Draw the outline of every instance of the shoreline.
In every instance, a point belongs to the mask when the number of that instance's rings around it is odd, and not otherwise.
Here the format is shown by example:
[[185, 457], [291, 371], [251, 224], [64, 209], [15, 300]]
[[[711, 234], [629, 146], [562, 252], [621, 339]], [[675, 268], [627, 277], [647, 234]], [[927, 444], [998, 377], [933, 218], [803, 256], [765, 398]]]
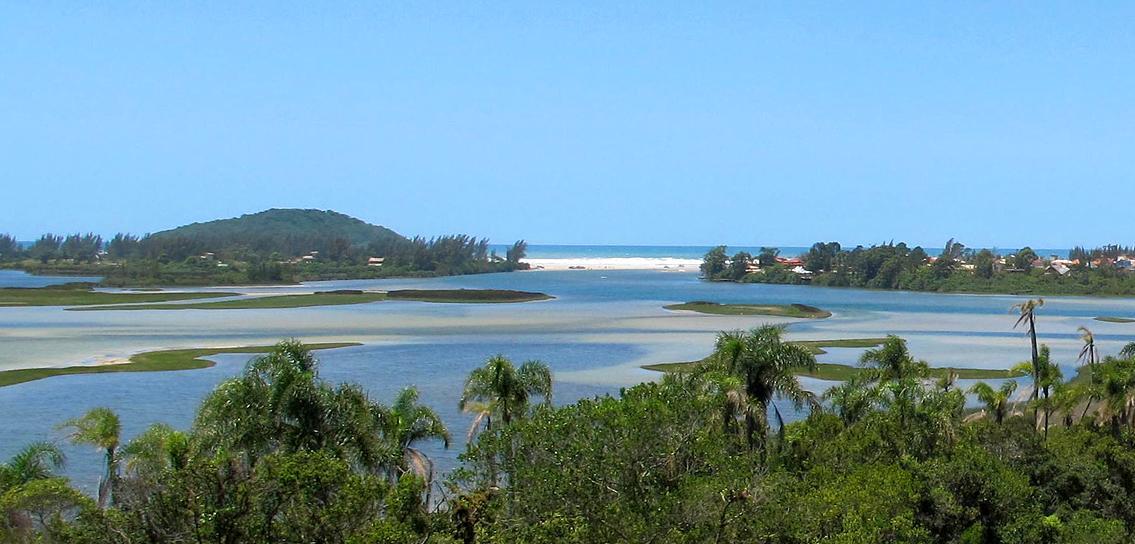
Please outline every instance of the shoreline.
[[571, 257], [567, 258], [533, 258], [523, 259], [522, 262], [530, 265], [532, 271], [595, 270], [657, 270], [698, 273], [702, 260], [689, 258], [665, 257]]

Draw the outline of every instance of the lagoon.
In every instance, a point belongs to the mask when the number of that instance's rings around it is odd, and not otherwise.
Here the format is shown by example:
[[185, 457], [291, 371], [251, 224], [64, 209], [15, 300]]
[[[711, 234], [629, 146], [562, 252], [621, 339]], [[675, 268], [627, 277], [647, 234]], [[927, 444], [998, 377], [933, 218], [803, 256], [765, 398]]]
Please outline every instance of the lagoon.
[[[294, 286], [199, 288], [192, 291], [239, 292], [248, 295], [295, 294], [338, 289], [512, 289], [553, 294], [554, 300], [505, 305], [439, 304], [393, 301], [345, 306], [262, 310], [186, 311], [70, 312], [58, 307], [0, 308], [0, 369], [89, 364], [123, 359], [136, 352], [158, 349], [266, 344], [288, 336], [311, 342], [362, 342], [362, 346], [319, 352], [324, 378], [359, 383], [376, 399], [389, 402], [404, 386], [417, 385], [423, 401], [438, 409], [453, 433], [455, 447], [447, 452], [434, 445], [427, 450], [442, 471], [455, 466], [470, 419], [455, 409], [465, 375], [487, 357], [500, 353], [520, 362], [534, 357], [546, 361], [555, 372], [557, 404], [617, 390], [659, 376], [638, 367], [644, 364], [699, 359], [711, 350], [715, 332], [772, 322], [789, 324], [790, 340], [876, 337], [894, 333], [906, 338], [914, 355], [940, 367], [1005, 368], [1028, 357], [1028, 343], [1009, 308], [1023, 297], [920, 293], [756, 284], [709, 283], [698, 280], [694, 272], [630, 271], [541, 271], [440, 278], [319, 282]], [[93, 406], [106, 405], [120, 411], [127, 439], [154, 421], [186, 427], [200, 399], [218, 382], [239, 372], [248, 355], [221, 355], [213, 368], [176, 372], [66, 376], [0, 388], [1, 459], [34, 439], [63, 440], [54, 425]], [[1039, 335], [1070, 376], [1079, 350], [1078, 325], [1093, 329], [1102, 354], [1112, 353], [1135, 338], [1135, 324], [1095, 322], [1094, 316], [1135, 316], [1135, 299], [1054, 296], [1039, 313]], [[665, 310], [662, 306], [694, 300], [757, 304], [808, 304], [834, 313], [829, 319], [809, 320], [759, 316], [717, 316]], [[98, 454], [66, 446], [70, 467], [65, 471], [81, 488], [92, 489], [99, 475]], [[854, 363], [863, 349], [833, 349], [819, 358], [823, 362]], [[831, 384], [807, 379], [807, 387], [819, 391]], [[5, 276], [1, 281], [27, 281]]]

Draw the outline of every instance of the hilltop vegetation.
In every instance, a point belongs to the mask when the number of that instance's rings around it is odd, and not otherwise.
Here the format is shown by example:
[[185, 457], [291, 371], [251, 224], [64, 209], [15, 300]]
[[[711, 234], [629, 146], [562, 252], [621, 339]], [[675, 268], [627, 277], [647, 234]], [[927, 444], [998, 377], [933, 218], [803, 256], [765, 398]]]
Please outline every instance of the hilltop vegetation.
[[107, 286], [186, 285], [230, 285], [338, 279], [361, 279], [403, 276], [431, 276], [520, 270], [527, 245], [519, 240], [501, 257], [490, 250], [488, 239], [459, 235], [408, 239], [391, 230], [332, 211], [275, 209], [240, 217], [193, 224], [144, 236], [120, 233], [107, 242], [95, 234], [60, 236], [46, 233], [25, 250], [9, 235], [0, 236], [0, 266], [23, 269], [36, 274], [102, 275]]
[[1008, 255], [1002, 255], [988, 249], [973, 250], [951, 239], [939, 256], [931, 256], [921, 247], [911, 247], [904, 243], [889, 243], [867, 247], [844, 248], [837, 242], [816, 243], [803, 255], [795, 259], [781, 258], [778, 248], [763, 248], [757, 257], [742, 251], [730, 256], [726, 246], [715, 247], [705, 255], [701, 269], [704, 278], [719, 281], [830, 286], [922, 291], [1006, 294], [1073, 295], [1135, 295], [1135, 258], [1121, 246], [1108, 246], [1091, 250], [1075, 248], [1068, 259], [1044, 259], [1028, 246]]
[[289, 257], [301, 256], [312, 251], [327, 252], [336, 250], [335, 244], [345, 242], [350, 247], [366, 247], [384, 255], [389, 248], [408, 240], [394, 231], [337, 212], [308, 209], [272, 209], [235, 218], [190, 224], [150, 235], [156, 241], [187, 241], [201, 251], [213, 251], [225, 256], [241, 250], [260, 254], [278, 253]]

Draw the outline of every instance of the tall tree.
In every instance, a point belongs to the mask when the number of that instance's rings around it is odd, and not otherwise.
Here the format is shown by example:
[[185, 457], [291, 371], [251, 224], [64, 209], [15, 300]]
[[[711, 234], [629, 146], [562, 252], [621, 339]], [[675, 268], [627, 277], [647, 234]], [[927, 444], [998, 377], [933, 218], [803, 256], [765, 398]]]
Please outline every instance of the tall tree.
[[327, 450], [354, 464], [377, 469], [390, 463], [390, 453], [380, 441], [379, 423], [382, 407], [370, 401], [358, 386], [344, 384], [332, 386], [319, 378], [317, 360], [303, 344], [294, 339], [278, 343], [272, 352], [251, 361], [241, 376], [223, 382], [203, 401], [194, 424], [194, 431], [207, 451], [223, 451], [242, 454], [247, 465], [252, 466], [264, 455], [279, 451], [286, 452]]
[[[1031, 374], [1033, 383], [1031, 399], [1034, 403], [1038, 399], [1039, 391], [1038, 383], [1041, 371], [1041, 365], [1036, 332], [1036, 311], [1044, 305], [1044, 298], [1030, 299], [1022, 303], [1013, 305], [1012, 308], [1020, 313], [1014, 327], [1026, 326], [1031, 345], [1031, 357], [1032, 367]], [[1038, 422], [1038, 413], [1034, 408], [1034, 424]]]
[[69, 437], [72, 443], [90, 445], [95, 447], [104, 453], [104, 474], [100, 479], [98, 487], [97, 503], [100, 508], [105, 508], [112, 498], [114, 486], [119, 474], [119, 451], [121, 424], [118, 415], [106, 406], [90, 409], [84, 416], [66, 421], [60, 427], [71, 430]]
[[0, 261], [6, 261], [15, 260], [19, 258], [22, 252], [21, 246], [13, 236], [6, 234], [2, 234], [0, 237]]
[[748, 273], [748, 268], [753, 260], [751, 255], [747, 252], [742, 251], [737, 253], [731, 258], [728, 269], [728, 274], [729, 278], [735, 281], [740, 280]]
[[1052, 361], [1050, 348], [1046, 345], [1040, 345], [1038, 360], [1035, 367], [1029, 362], [1022, 362], [1013, 369], [1022, 372], [1035, 368], [1037, 373], [1034, 383], [1034, 394], [1031, 401], [1035, 410], [1043, 413], [1043, 419], [1037, 417], [1034, 422], [1039, 429], [1043, 429], [1044, 435], [1047, 440], [1051, 414], [1057, 409], [1059, 399], [1055, 398], [1058, 394], [1063, 397], [1062, 391], [1064, 386], [1063, 375], [1057, 364]]
[[766, 267], [775, 265], [780, 252], [779, 248], [771, 247], [761, 247], [758, 257], [758, 260], [761, 267]]
[[394, 477], [411, 472], [418, 474], [429, 483], [433, 476], [433, 462], [417, 448], [418, 443], [432, 439], [441, 440], [446, 448], [450, 446], [450, 434], [438, 414], [430, 408], [420, 404], [418, 390], [412, 386], [402, 390], [389, 410], [382, 415], [383, 425], [383, 432], [386, 438], [396, 449], [399, 458]]
[[1025, 247], [1020, 250], [1013, 256], [1012, 261], [1014, 268], [1027, 272], [1031, 271], [1034, 267], [1034, 263], [1039, 257], [1034, 250], [1028, 247]]
[[707, 279], [714, 279], [719, 277], [726, 269], [728, 258], [726, 251], [726, 246], [716, 246], [708, 251], [703, 258], [700, 268], [702, 275]]
[[515, 417], [522, 417], [527, 411], [532, 396], [540, 396], [544, 403], [550, 405], [552, 397], [552, 376], [549, 367], [544, 363], [535, 360], [526, 362], [518, 368], [508, 359], [502, 355], [490, 357], [483, 366], [473, 370], [467, 378], [458, 406], [463, 411], [474, 407], [487, 415], [485, 427], [491, 430], [493, 417], [498, 417], [503, 424], [508, 425]]
[[741, 331], [719, 333], [712, 358], [725, 372], [738, 377], [742, 381], [747, 402], [752, 407], [744, 412], [745, 428], [745, 440], [749, 448], [765, 452], [765, 445], [769, 429], [768, 415], [770, 407], [783, 430], [783, 417], [772, 399], [781, 398], [789, 400], [799, 409], [806, 404], [816, 405], [815, 396], [801, 387], [795, 372], [815, 369], [816, 363], [814, 355], [804, 347], [784, 341], [782, 337], [784, 330], [783, 326], [766, 325], [747, 332]]
[[984, 382], [980, 382], [972, 386], [969, 390], [970, 394], [975, 394], [979, 401], [983, 403], [987, 412], [992, 416], [998, 425], [1002, 424], [1004, 419], [1009, 411], [1009, 404], [1017, 385], [1016, 381], [1012, 380], [1008, 380], [1001, 384], [1000, 388], [996, 389]]
[[186, 466], [190, 452], [189, 435], [162, 423], [155, 423], [124, 446], [122, 450], [126, 474], [141, 477], [153, 477], [167, 469], [177, 469]]
[[65, 456], [56, 445], [46, 442], [34, 442], [20, 450], [6, 463], [0, 465], [0, 496], [5, 491], [14, 486], [24, 484], [34, 480], [48, 479], [54, 476], [54, 471], [62, 467], [65, 461]]

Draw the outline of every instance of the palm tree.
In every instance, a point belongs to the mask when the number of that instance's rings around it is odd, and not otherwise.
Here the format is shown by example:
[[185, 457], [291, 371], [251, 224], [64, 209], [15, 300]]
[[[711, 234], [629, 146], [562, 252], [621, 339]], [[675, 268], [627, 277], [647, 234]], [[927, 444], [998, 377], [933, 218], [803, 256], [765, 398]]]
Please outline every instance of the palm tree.
[[[1031, 299], [1025, 302], [1013, 305], [1011, 309], [1019, 311], [1019, 317], [1014, 326], [1015, 329], [1025, 323], [1028, 328], [1027, 334], [1029, 335], [1031, 343], [1031, 360], [1032, 366], [1031, 375], [1033, 379], [1033, 390], [1031, 395], [1034, 402], [1038, 399], [1039, 391], [1038, 383], [1041, 370], [1035, 323], [1035, 314], [1037, 309], [1043, 307], [1044, 303], [1043, 298]], [[1036, 410], [1034, 408], [1034, 424], [1039, 418]]]
[[69, 437], [73, 443], [91, 445], [104, 452], [105, 458], [105, 473], [100, 479], [98, 490], [97, 503], [100, 508], [105, 508], [111, 498], [113, 488], [118, 476], [118, 469], [120, 460], [118, 448], [120, 443], [121, 425], [118, 415], [109, 408], [100, 407], [89, 410], [84, 416], [66, 421], [59, 427], [71, 429]]
[[428, 481], [432, 480], [433, 468], [432, 461], [415, 446], [420, 442], [431, 439], [442, 440], [445, 448], [449, 448], [450, 436], [446, 427], [437, 413], [430, 408], [418, 403], [419, 395], [417, 388], [409, 387], [401, 391], [391, 408], [381, 415], [383, 432], [385, 437], [400, 455], [400, 459], [392, 476], [395, 480], [400, 475], [413, 471]]
[[8, 462], [0, 465], [0, 493], [12, 487], [32, 481], [50, 478], [54, 476], [54, 470], [62, 467], [65, 461], [65, 456], [56, 445], [46, 442], [35, 442], [25, 447], [14, 455]]
[[796, 373], [802, 370], [814, 370], [816, 366], [815, 356], [809, 351], [798, 345], [783, 341], [784, 326], [765, 325], [745, 333], [738, 331], [719, 334], [714, 353], [711, 357], [728, 373], [738, 377], [744, 385], [745, 398], [749, 406], [744, 412], [746, 442], [751, 450], [759, 448], [764, 455], [764, 443], [769, 431], [768, 412], [771, 407], [782, 431], [784, 426], [782, 414], [772, 401], [774, 397], [788, 399], [799, 409], [805, 404], [816, 405], [815, 396], [800, 386]]
[[924, 361], [915, 359], [909, 352], [904, 339], [890, 334], [881, 347], [865, 351], [860, 359], [860, 365], [865, 368], [864, 375], [865, 379], [875, 382], [880, 401], [898, 415], [900, 428], [906, 430], [913, 417], [920, 398], [925, 392], [923, 381], [929, 377], [929, 365]]
[[1009, 411], [1009, 403], [1012, 396], [1017, 387], [1017, 382], [1014, 380], [1007, 380], [1002, 384], [1000, 388], [995, 390], [991, 386], [984, 382], [980, 382], [974, 385], [969, 389], [969, 393], [976, 395], [978, 399], [984, 404], [987, 412], [993, 416], [994, 420], [998, 425], [1002, 424], [1005, 417]]
[[1100, 367], [1100, 383], [1106, 402], [1104, 406], [1104, 415], [1110, 417], [1113, 430], [1117, 435], [1122, 426], [1135, 422], [1132, 416], [1135, 411], [1135, 359], [1114, 359], [1108, 356]]
[[65, 460], [63, 453], [55, 445], [45, 442], [34, 442], [18, 452], [6, 463], [0, 465], [0, 497], [4, 497], [7, 492], [19, 488], [19, 492], [8, 496], [13, 497], [24, 497], [23, 501], [1, 501], [0, 512], [4, 517], [0, 520], [0, 539], [6, 537], [19, 541], [26, 541], [16, 536], [32, 529], [33, 523], [33, 513], [19, 502], [31, 503], [52, 504], [51, 500], [41, 501], [43, 488], [36, 488], [42, 484], [52, 484], [48, 480], [54, 479], [55, 488], [64, 487], [61, 478], [55, 478], [54, 470], [62, 467]]
[[1094, 375], [1095, 365], [1098, 360], [1098, 355], [1096, 349], [1094, 338], [1094, 334], [1085, 327], [1081, 326], [1077, 329], [1081, 334], [1081, 340], [1085, 343], [1077, 359], [1085, 362], [1093, 372], [1092, 381], [1095, 379]]
[[868, 414], [878, 401], [879, 390], [871, 385], [862, 375], [857, 374], [850, 379], [829, 389], [824, 393], [823, 398], [830, 402], [832, 408], [843, 421], [846, 426], [850, 426]]
[[[1064, 386], [1063, 375], [1058, 365], [1051, 361], [1051, 353], [1048, 345], [1041, 345], [1039, 350], [1037, 367], [1026, 361], [1015, 366], [1013, 370], [1020, 372], [1035, 368], [1037, 373], [1031, 402], [1034, 407], [1034, 422], [1038, 430], [1042, 429], [1046, 439], [1048, 434], [1050, 415], [1057, 409], [1056, 395], [1062, 392]], [[1043, 420], [1038, 416], [1041, 410], [1044, 414]]]
[[867, 369], [866, 374], [869, 378], [881, 382], [894, 382], [912, 379], [925, 379], [929, 374], [929, 365], [924, 361], [914, 359], [909, 352], [904, 340], [897, 336], [889, 335], [881, 347], [865, 351], [860, 359], [860, 365]]
[[1135, 342], [1129, 342], [1123, 347], [1119, 353], [1120, 357], [1124, 359], [1135, 359]]
[[507, 426], [514, 418], [523, 416], [527, 411], [531, 397], [540, 396], [545, 404], [550, 405], [552, 397], [552, 376], [549, 367], [544, 363], [535, 360], [526, 362], [517, 369], [509, 359], [501, 355], [490, 357], [483, 366], [473, 370], [466, 380], [463, 392], [458, 404], [459, 409], [477, 414], [470, 432], [470, 437], [483, 421], [486, 429], [492, 430], [492, 417], [497, 417]]
[[155, 423], [142, 433], [126, 444], [122, 449], [126, 473], [138, 476], [155, 475], [167, 469], [176, 469], [184, 467], [187, 463], [190, 451], [189, 435], [162, 423]]
[[1085, 403], [1081, 416], [1082, 420], [1088, 413], [1094, 400], [1098, 400], [1102, 397], [1098, 383], [1098, 369], [1099, 357], [1093, 333], [1085, 327], [1081, 326], [1077, 329], [1081, 334], [1081, 339], [1084, 343], [1078, 358], [1088, 366], [1090, 374], [1090, 381], [1088, 385], [1077, 388], [1073, 397]]
[[383, 408], [369, 400], [359, 387], [351, 385], [330, 386], [319, 378], [317, 361], [301, 342], [290, 340], [278, 344], [271, 353], [251, 361], [241, 376], [222, 382], [203, 402], [194, 425], [195, 435], [199, 437], [205, 450], [216, 453], [224, 452], [241, 454], [247, 466], [251, 467], [262, 456], [275, 451], [286, 452], [328, 450], [358, 466], [376, 469], [390, 462], [391, 454], [380, 442], [379, 415]]

